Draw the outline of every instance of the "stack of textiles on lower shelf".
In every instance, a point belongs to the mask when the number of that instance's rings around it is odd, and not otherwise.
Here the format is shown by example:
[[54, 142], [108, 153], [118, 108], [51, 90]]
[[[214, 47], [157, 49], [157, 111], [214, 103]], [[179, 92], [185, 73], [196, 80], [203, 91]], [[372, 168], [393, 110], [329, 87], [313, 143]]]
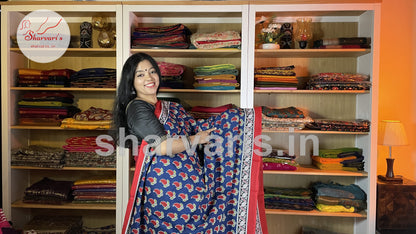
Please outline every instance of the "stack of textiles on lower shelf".
[[343, 37], [341, 38], [334, 38], [317, 40], [313, 42], [313, 46], [314, 48], [323, 49], [343, 49], [364, 48], [370, 48], [371, 46], [371, 38], [367, 37]]
[[46, 177], [41, 180], [33, 184], [29, 187], [25, 189], [24, 195], [23, 202], [27, 203], [31, 203], [50, 204], [59, 205], [67, 203], [71, 201], [71, 188], [73, 184], [73, 181], [62, 181], [54, 180]]
[[177, 24], [173, 25], [152, 27], [136, 27], [132, 33], [132, 48], [164, 48], [183, 49], [187, 49], [190, 45], [189, 39], [191, 32], [185, 25], [181, 24]]
[[292, 89], [296, 90], [298, 85], [298, 79], [297, 81], [295, 70], [294, 72], [295, 66], [293, 65], [289, 66], [271, 67], [263, 67], [255, 68], [254, 72], [255, 90], [273, 90], [288, 89]]
[[188, 112], [196, 119], [207, 119], [213, 116], [219, 115], [221, 113], [227, 110], [236, 107], [232, 104], [227, 104], [225, 105], [224, 105], [216, 107], [196, 106], [192, 107], [190, 111]]
[[44, 70], [24, 68], [18, 69], [17, 86], [22, 87], [70, 87], [70, 77], [75, 71], [68, 69], [60, 69]]
[[222, 31], [224, 32], [201, 33], [196, 33], [192, 34], [190, 39], [191, 43], [191, 44], [190, 48], [203, 49], [207, 49], [230, 48], [240, 48], [241, 46], [241, 40], [240, 33], [236, 31]]
[[11, 166], [26, 166], [33, 167], [54, 168], [62, 168], [64, 164], [65, 153], [63, 149], [58, 147], [54, 147], [38, 145], [29, 145], [31, 146], [17, 148], [12, 150], [11, 155]]
[[354, 147], [343, 147], [345, 148], [329, 149], [319, 149], [319, 156], [312, 156], [312, 164], [320, 169], [325, 170], [334, 170], [357, 171], [364, 171], [364, 157], [362, 154], [362, 149]]
[[279, 108], [273, 108], [262, 106], [262, 128], [269, 130], [288, 130], [292, 128], [295, 129], [303, 129], [307, 123], [314, 121], [310, 117], [305, 115], [301, 110], [295, 107]]
[[202, 66], [193, 68], [195, 81], [193, 85], [195, 89], [204, 90], [232, 90], [236, 89], [240, 85], [237, 80], [237, 75], [238, 77], [239, 72], [236, 68], [236, 66], [232, 64], [216, 64], [218, 65]]
[[351, 213], [363, 211], [367, 208], [367, 196], [365, 192], [358, 186], [354, 184], [344, 185], [332, 182], [328, 183], [317, 182], [312, 185], [312, 189], [314, 193], [315, 206], [319, 210], [325, 212], [346, 212]]
[[83, 230], [82, 234], [115, 234], [116, 232], [116, 227], [113, 223], [112, 225], [109, 225], [101, 227], [91, 227], [83, 226]]
[[367, 120], [355, 119], [357, 120], [336, 120], [320, 119], [316, 119], [309, 123], [308, 122], [307, 127], [310, 129], [325, 131], [335, 131], [356, 132], [369, 132], [371, 123]]
[[[72, 137], [65, 140], [67, 144], [62, 147], [65, 151], [65, 167], [92, 167], [115, 168], [116, 166], [116, 153], [115, 149], [111, 154], [107, 155], [109, 153], [107, 148], [103, 148], [97, 145], [96, 140], [97, 136], [87, 136], [83, 137]], [[114, 148], [115, 148], [114, 143], [103, 139], [101, 142], [105, 143]], [[103, 153], [97, 153], [96, 150], [98, 150]]]
[[185, 87], [184, 83], [184, 79], [183, 74], [184, 76], [185, 67], [184, 65], [165, 62], [157, 62], [160, 69], [161, 75], [161, 82], [160, 87], [163, 88], [183, 89]]
[[24, 233], [27, 234], [35, 233], [40, 234], [69, 234], [82, 233], [82, 224], [83, 226], [82, 216], [72, 216], [50, 215], [46, 216], [44, 215], [40, 215], [32, 218], [32, 220], [27, 223], [24, 227]]
[[313, 193], [312, 190], [305, 188], [284, 188], [268, 187], [264, 187], [264, 191], [265, 209], [284, 209], [295, 210], [310, 211], [315, 209], [314, 202], [312, 198]]
[[54, 126], [59, 126], [64, 118], [72, 117], [76, 113], [80, 111], [77, 107], [73, 106], [73, 100], [74, 96], [67, 92], [35, 92], [28, 92], [24, 94], [18, 104], [20, 118], [19, 119], [19, 124], [24, 125], [31, 125]]
[[263, 165], [263, 170], [296, 170], [299, 166], [299, 164], [295, 161], [296, 157], [295, 155], [291, 156], [288, 153], [281, 150], [273, 149], [271, 153], [267, 155], [263, 155], [262, 159]]
[[304, 226], [302, 226], [302, 229], [300, 234], [346, 234], [344, 233], [330, 231], [323, 229], [319, 228], [315, 228]]
[[101, 204], [110, 203], [116, 203], [116, 180], [113, 178], [101, 178], [99, 179], [79, 180], [75, 181], [72, 187], [73, 192], [71, 193], [74, 197], [73, 203], [103, 203]]
[[314, 90], [369, 90], [371, 86], [371, 82], [368, 75], [361, 74], [345, 73], [319, 73], [314, 75], [308, 80], [307, 85], [307, 89]]
[[62, 121], [61, 128], [70, 129], [84, 129], [88, 130], [101, 129], [109, 129], [111, 126], [112, 118], [112, 114], [110, 110], [106, 110], [101, 108], [91, 107], [89, 109], [76, 114], [71, 118], [66, 118]]
[[71, 76], [71, 87], [82, 88], [116, 88], [116, 69], [108, 68], [87, 68], [79, 71], [75, 73]]

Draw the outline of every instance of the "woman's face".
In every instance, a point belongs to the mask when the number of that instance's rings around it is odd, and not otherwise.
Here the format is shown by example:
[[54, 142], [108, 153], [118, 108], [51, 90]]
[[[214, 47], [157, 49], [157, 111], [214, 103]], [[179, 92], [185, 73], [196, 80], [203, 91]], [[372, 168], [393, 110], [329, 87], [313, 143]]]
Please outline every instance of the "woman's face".
[[142, 60], [138, 65], [136, 69], [134, 81], [134, 87], [136, 91], [137, 95], [137, 97], [145, 98], [147, 96], [152, 96], [157, 94], [157, 90], [159, 86], [159, 78], [158, 74], [156, 70], [151, 63], [147, 60]]

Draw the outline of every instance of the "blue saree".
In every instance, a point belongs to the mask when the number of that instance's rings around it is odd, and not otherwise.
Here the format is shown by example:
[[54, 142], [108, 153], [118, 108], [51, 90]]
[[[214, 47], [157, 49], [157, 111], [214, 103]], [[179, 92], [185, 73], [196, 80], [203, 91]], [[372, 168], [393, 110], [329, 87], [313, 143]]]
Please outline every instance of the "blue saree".
[[193, 135], [199, 131], [217, 127], [211, 134], [211, 143], [204, 145], [202, 163], [198, 155], [201, 151], [194, 150], [195, 146], [173, 156], [157, 155], [147, 147], [143, 140], [136, 162], [136, 167], [123, 227], [123, 233], [188, 233], [197, 234], [224, 233], [228, 234], [267, 233], [264, 205], [261, 156], [261, 142], [255, 137], [261, 134], [261, 108], [231, 109], [205, 120], [196, 120], [186, 112], [181, 105], [173, 102], [159, 101], [156, 107], [155, 113], [165, 128], [167, 134], [172, 137]]

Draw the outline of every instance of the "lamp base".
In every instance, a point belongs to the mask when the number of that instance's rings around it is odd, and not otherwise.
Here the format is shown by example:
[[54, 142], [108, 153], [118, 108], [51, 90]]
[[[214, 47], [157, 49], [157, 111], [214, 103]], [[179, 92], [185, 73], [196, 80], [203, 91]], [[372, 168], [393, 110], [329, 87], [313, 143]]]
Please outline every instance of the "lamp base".
[[391, 183], [401, 184], [403, 183], [403, 179], [402, 176], [398, 175], [398, 176], [391, 177], [387, 177], [382, 175], [378, 175], [378, 179], [379, 179], [384, 182]]

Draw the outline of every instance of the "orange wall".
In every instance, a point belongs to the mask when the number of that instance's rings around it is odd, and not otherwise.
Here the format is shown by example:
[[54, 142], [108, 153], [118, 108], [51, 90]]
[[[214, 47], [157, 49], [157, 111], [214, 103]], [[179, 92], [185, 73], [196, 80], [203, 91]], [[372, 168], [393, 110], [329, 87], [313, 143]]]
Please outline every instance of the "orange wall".
[[[416, 92], [416, 21], [416, 1], [412, 0], [383, 0], [381, 6], [380, 70], [379, 99], [379, 120], [388, 119], [393, 119], [402, 121], [407, 133], [409, 145], [393, 147], [394, 167], [394, 171], [395, 175], [402, 175], [410, 179], [416, 180]], [[386, 174], [386, 162], [385, 158], [388, 157], [388, 147], [378, 145], [378, 174]]]

